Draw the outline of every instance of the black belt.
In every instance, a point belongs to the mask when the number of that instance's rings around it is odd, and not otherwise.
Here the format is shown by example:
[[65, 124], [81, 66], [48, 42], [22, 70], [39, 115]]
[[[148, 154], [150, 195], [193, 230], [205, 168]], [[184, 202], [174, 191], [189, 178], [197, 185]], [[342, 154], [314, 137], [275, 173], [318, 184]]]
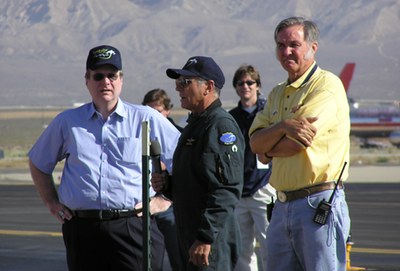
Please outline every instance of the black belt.
[[[328, 182], [326, 183], [322, 183], [312, 186], [292, 191], [277, 191], [277, 197], [280, 202], [285, 202], [294, 200], [307, 197], [313, 194], [324, 191], [334, 189], [335, 187], [335, 182]], [[343, 183], [341, 180], [336, 188], [341, 189], [343, 188]]]
[[75, 217], [82, 218], [94, 219], [103, 220], [109, 220], [121, 218], [126, 218], [136, 216], [142, 210], [130, 209], [104, 209], [102, 210], [73, 210], [72, 212]]

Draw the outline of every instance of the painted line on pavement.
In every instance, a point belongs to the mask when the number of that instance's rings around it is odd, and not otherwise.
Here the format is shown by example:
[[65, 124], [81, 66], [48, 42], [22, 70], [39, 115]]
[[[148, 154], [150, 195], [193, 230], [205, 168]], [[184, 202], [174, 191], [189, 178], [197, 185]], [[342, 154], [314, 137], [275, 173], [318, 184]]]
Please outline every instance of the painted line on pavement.
[[[12, 230], [1, 230], [0, 228], [0, 235], [5, 235], [26, 236], [45, 236], [58, 237], [62, 237], [62, 233], [60, 232], [35, 231]], [[391, 249], [369, 248], [365, 248], [353, 247], [350, 251], [356, 253], [377, 254], [385, 254], [400, 255], [400, 249]]]
[[7, 235], [26, 236], [45, 236], [58, 237], [62, 237], [62, 233], [60, 232], [56, 232], [38, 231], [31, 231], [13, 230], [1, 230], [0, 228], [0, 235]]
[[400, 255], [400, 249], [387, 249], [369, 248], [354, 248], [354, 246], [351, 250], [351, 252], [361, 253], [374, 254], [387, 254]]

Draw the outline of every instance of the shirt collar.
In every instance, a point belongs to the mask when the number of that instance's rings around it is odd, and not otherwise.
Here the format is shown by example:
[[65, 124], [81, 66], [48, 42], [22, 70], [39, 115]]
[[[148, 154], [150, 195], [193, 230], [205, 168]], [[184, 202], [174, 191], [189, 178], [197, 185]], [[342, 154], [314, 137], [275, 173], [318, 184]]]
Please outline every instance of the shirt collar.
[[[121, 117], [126, 118], [127, 116], [127, 111], [124, 102], [119, 98], [118, 100], [116, 109], [110, 114], [116, 114], [120, 116]], [[88, 109], [87, 114], [87, 118], [88, 120], [93, 117], [96, 113], [96, 109], [93, 102], [91, 102]]]
[[[257, 112], [263, 109], [265, 105], [266, 101], [266, 99], [262, 93], [261, 93], [257, 94], [256, 110], [252, 112]], [[238, 102], [238, 107], [242, 110], [248, 113], [250, 113], [244, 109], [242, 105], [240, 99]]]
[[222, 106], [220, 99], [217, 99], [211, 103], [206, 109], [206, 110], [198, 114], [196, 114], [190, 113], [189, 117], [187, 121], [188, 123], [193, 121], [204, 116], [207, 116], [209, 113], [210, 112], [217, 108]]
[[314, 62], [304, 74], [294, 82], [290, 84], [288, 82], [287, 85], [297, 89], [305, 85], [310, 79], [315, 72], [318, 67], [318, 66], [314, 60]]
[[125, 106], [125, 105], [119, 97], [118, 101], [117, 106], [114, 112], [116, 114], [124, 118], [127, 118], [127, 110]]

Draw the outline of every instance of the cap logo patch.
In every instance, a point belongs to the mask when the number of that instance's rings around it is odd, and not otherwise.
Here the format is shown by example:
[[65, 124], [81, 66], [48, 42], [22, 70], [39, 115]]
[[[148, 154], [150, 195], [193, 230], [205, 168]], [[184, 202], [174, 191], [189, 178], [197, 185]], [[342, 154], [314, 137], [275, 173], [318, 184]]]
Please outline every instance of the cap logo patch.
[[226, 132], [222, 134], [219, 139], [221, 143], [223, 143], [225, 145], [231, 145], [235, 143], [236, 141], [236, 136], [231, 132]]
[[100, 49], [96, 51], [93, 52], [95, 58], [106, 59], [110, 59], [113, 55], [117, 55], [116, 54], [114, 50], [110, 50], [105, 48], [104, 49]]
[[197, 63], [197, 60], [193, 58], [191, 59], [189, 59], [186, 64], [185, 67], [188, 67]]

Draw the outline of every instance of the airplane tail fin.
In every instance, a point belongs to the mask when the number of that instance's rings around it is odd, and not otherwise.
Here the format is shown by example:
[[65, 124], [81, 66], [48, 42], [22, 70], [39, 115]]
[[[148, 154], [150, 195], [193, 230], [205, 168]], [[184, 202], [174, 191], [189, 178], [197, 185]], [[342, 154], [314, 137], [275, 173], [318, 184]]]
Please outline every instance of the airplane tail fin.
[[355, 63], [346, 63], [339, 76], [344, 86], [346, 92], [348, 92], [349, 84], [350, 86], [350, 81], [352, 80], [353, 74], [355, 67]]

